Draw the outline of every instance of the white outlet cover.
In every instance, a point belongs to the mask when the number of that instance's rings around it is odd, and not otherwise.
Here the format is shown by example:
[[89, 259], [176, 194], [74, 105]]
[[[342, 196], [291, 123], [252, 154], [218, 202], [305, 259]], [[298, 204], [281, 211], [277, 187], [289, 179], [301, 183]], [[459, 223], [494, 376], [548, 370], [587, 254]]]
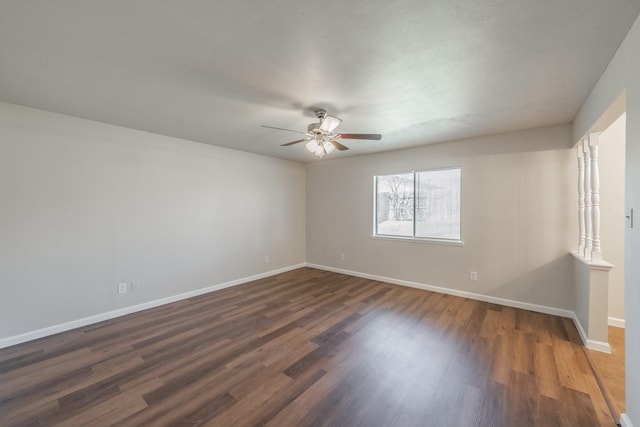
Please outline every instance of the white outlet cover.
[[120, 283], [118, 284], [118, 288], [117, 290], [118, 294], [122, 294], [127, 292], [127, 288], [128, 288], [126, 281], [125, 283]]

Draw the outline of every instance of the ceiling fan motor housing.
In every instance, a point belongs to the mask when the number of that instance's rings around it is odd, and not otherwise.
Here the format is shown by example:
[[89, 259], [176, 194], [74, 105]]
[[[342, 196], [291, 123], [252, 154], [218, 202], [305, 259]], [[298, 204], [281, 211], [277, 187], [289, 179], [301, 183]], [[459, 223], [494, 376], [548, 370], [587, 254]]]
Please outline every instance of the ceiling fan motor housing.
[[322, 132], [321, 128], [320, 130], [321, 123], [310, 123], [308, 127], [308, 133], [311, 134], [321, 134]]

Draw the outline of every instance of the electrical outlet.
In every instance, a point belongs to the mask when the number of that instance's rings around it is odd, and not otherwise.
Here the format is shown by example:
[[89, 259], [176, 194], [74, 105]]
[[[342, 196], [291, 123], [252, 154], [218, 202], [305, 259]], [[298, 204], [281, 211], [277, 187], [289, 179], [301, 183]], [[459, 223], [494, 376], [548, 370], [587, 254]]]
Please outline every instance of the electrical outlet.
[[470, 271], [469, 274], [469, 279], [473, 281], [476, 281], [477, 279], [477, 272], [475, 271]]
[[268, 255], [264, 257], [264, 261], [266, 265], [267, 264], [270, 262], [270, 259]]
[[117, 287], [117, 292], [118, 294], [122, 294], [127, 293], [128, 289], [128, 284], [125, 282], [121, 283], [119, 283]]
[[344, 262], [345, 260], [345, 254], [341, 254], [340, 256], [340, 260]]
[[135, 292], [139, 290], [139, 286], [138, 282], [134, 281], [133, 280], [130, 284], [130, 288], [131, 292]]

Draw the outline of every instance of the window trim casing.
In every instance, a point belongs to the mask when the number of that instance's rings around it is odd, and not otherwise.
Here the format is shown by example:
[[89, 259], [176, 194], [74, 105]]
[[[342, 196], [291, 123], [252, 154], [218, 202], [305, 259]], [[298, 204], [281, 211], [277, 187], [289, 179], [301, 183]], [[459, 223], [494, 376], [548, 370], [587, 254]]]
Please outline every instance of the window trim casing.
[[[461, 166], [450, 166], [446, 167], [432, 168], [420, 170], [413, 169], [410, 171], [393, 173], [389, 173], [381, 175], [374, 175], [373, 184], [373, 230], [371, 238], [379, 240], [402, 241], [417, 243], [437, 244], [453, 246], [464, 246], [462, 224], [463, 209], [462, 190], [463, 175]], [[416, 227], [415, 214], [416, 208], [415, 197], [417, 173], [426, 172], [448, 170], [453, 170], [456, 169], [460, 171], [460, 239], [428, 237], [415, 237], [415, 231]], [[378, 177], [407, 174], [409, 173], [413, 174], [413, 189], [414, 199], [413, 208], [414, 212], [412, 224], [413, 228], [413, 236], [399, 236], [380, 234], [377, 233], [378, 220], [377, 203], [378, 192], [377, 191]]]

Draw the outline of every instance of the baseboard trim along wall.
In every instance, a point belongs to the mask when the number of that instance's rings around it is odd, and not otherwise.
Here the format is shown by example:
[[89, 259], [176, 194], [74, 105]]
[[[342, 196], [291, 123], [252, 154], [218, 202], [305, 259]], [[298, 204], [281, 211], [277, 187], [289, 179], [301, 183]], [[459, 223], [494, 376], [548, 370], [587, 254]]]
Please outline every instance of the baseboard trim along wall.
[[48, 336], [151, 308], [193, 297], [256, 280], [303, 267], [307, 267], [404, 286], [471, 299], [491, 303], [569, 318], [573, 320], [584, 344], [587, 348], [611, 354], [611, 349], [608, 343], [588, 339], [586, 334], [576, 315], [573, 311], [523, 302], [420, 283], [376, 275], [311, 263], [302, 263], [258, 274], [164, 298], [159, 299], [59, 324], [14, 336], [0, 339], [0, 348], [3, 348]]
[[305, 263], [302, 263], [234, 280], [203, 288], [143, 303], [75, 320], [10, 337], [0, 339], [0, 348], [3, 348], [63, 332], [107, 320], [178, 301], [234, 286], [304, 267]]
[[621, 427], [634, 427], [626, 413], [622, 413], [621, 416], [620, 421]]
[[528, 310], [568, 318], [575, 319], [575, 315], [573, 311], [512, 300], [464, 291], [420, 283], [353, 271], [310, 263], [306, 263], [307, 267], [339, 273], [404, 286], [421, 289], [429, 291], [467, 298], [490, 303]]
[[593, 350], [611, 354], [611, 348], [608, 342], [604, 342], [595, 340], [590, 340], [578, 318], [574, 312], [572, 317], [575, 325], [580, 335], [582, 341], [586, 348]]
[[616, 318], [612, 317], [608, 317], [608, 325], [611, 326], [622, 328], [625, 328], [625, 319]]
[[587, 348], [607, 353], [611, 353], [611, 346], [607, 343], [588, 339], [586, 334], [576, 315], [573, 311], [512, 300], [480, 294], [409, 281], [364, 273], [321, 265], [310, 263], [306, 263], [307, 268], [308, 267], [379, 281], [440, 293], [506, 306], [510, 307], [523, 309], [572, 319], [580, 335], [582, 342]]

